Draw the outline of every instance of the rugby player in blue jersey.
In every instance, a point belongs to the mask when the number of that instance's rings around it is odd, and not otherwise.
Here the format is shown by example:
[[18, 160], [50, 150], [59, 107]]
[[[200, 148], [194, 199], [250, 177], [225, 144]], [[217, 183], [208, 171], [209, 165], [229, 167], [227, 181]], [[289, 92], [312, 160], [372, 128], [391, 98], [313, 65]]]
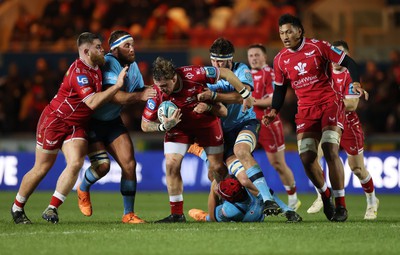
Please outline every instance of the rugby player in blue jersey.
[[133, 144], [129, 135], [128, 131], [123, 122], [120, 115], [123, 105], [146, 101], [156, 95], [156, 91], [152, 88], [145, 86], [143, 79], [135, 59], [134, 40], [130, 34], [124, 31], [116, 30], [111, 33], [109, 40], [110, 52], [104, 56], [106, 61], [102, 69], [103, 79], [103, 91], [115, 84], [120, 71], [125, 65], [129, 67], [122, 89], [116, 93], [111, 102], [104, 105], [93, 114], [90, 124], [89, 135], [89, 157], [92, 165], [85, 172], [84, 177], [77, 189], [79, 207], [82, 213], [86, 216], [92, 216], [92, 207], [90, 199], [90, 187], [109, 172], [110, 168], [110, 161], [108, 153], [114, 158], [121, 168], [122, 172], [120, 190], [123, 198], [124, 212], [122, 219], [122, 223], [145, 223], [134, 212], [134, 206], [137, 182], [136, 173], [136, 163]]

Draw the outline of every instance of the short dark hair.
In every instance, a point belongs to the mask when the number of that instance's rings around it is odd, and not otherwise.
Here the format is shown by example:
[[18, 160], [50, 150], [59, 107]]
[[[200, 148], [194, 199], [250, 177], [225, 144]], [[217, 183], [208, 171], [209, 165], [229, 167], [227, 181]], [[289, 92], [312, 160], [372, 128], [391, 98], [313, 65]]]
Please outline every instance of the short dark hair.
[[154, 80], [159, 81], [163, 79], [169, 80], [173, 78], [176, 73], [174, 64], [169, 60], [167, 60], [161, 57], [157, 57], [155, 61], [153, 63], [153, 67], [152, 72]]
[[279, 19], [279, 27], [280, 27], [286, 24], [290, 24], [295, 27], [299, 28], [303, 31], [302, 32], [301, 36], [304, 36], [305, 31], [301, 21], [299, 18], [290, 14], [283, 14]]
[[265, 55], [267, 54], [266, 47], [263, 45], [259, 43], [257, 44], [253, 44], [248, 47], [247, 50], [255, 48], [260, 49]]
[[349, 47], [346, 41], [342, 40], [338, 40], [333, 42], [332, 41], [332, 45], [335, 47], [337, 47], [341, 46], [347, 51], [349, 51]]
[[233, 44], [228, 40], [224, 38], [220, 37], [214, 41], [209, 50], [210, 52], [211, 53], [219, 55], [224, 55], [233, 54], [235, 51]]
[[115, 41], [123, 36], [127, 35], [131, 35], [127, 32], [122, 30], [117, 30], [113, 31], [110, 35], [108, 42], [109, 46], [111, 46], [111, 44], [115, 42]]
[[91, 33], [92, 32], [82, 32], [78, 37], [77, 42], [77, 46], [80, 47], [82, 45], [87, 43], [92, 44], [94, 40], [99, 39], [101, 42], [101, 39], [99, 35]]

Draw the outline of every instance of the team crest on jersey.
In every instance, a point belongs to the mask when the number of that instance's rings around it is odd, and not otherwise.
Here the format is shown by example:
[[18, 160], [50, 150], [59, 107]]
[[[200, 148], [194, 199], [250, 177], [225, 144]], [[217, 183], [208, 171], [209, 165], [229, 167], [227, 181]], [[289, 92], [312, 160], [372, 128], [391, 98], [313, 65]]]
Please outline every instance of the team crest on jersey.
[[192, 79], [194, 76], [192, 73], [188, 73], [184, 76], [188, 79]]
[[155, 101], [153, 99], [149, 99], [147, 102], [147, 106], [150, 110], [154, 110], [156, 105]]
[[343, 54], [341, 53], [343, 52], [339, 49], [333, 46], [331, 46], [331, 50], [332, 50], [339, 55]]
[[300, 62], [293, 68], [299, 72], [298, 74], [301, 75], [303, 75], [307, 73], [307, 70], [306, 72], [305, 67], [308, 65], [305, 63]]
[[89, 80], [86, 75], [80, 75], [76, 77], [78, 85], [80, 86], [84, 86], [88, 84], [89, 84]]
[[252, 76], [250, 72], [245, 72], [245, 78], [249, 81], [253, 81], [253, 80]]
[[206, 76], [209, 77], [215, 78], [216, 74], [216, 71], [214, 67], [204, 67], [204, 68], [206, 72]]

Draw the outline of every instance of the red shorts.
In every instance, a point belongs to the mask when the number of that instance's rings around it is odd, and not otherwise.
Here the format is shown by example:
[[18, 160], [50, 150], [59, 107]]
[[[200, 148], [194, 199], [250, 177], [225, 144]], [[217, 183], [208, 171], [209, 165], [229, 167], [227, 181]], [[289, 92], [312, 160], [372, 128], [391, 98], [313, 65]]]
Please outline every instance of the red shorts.
[[65, 141], [72, 139], [82, 139], [86, 140], [87, 135], [84, 126], [72, 125], [68, 124], [54, 114], [53, 115], [51, 111], [47, 106], [42, 113], [37, 126], [36, 139], [37, 145], [41, 147], [45, 150], [51, 150], [60, 149]]
[[345, 115], [343, 102], [334, 100], [333, 101], [319, 105], [298, 107], [298, 111], [295, 117], [296, 127], [296, 134], [307, 132], [321, 132], [324, 127], [331, 126], [337, 126], [342, 129], [344, 128], [343, 124]]
[[358, 116], [356, 112], [346, 112], [344, 130], [341, 139], [340, 146], [345, 150], [347, 154], [352, 155], [357, 155], [363, 152], [364, 140], [364, 135]]
[[262, 147], [266, 152], [271, 153], [275, 153], [277, 152], [285, 149], [285, 144], [283, 130], [283, 126], [279, 116], [277, 116], [274, 121], [274, 122], [267, 126], [266, 127], [263, 123], [261, 126], [259, 134], [258, 143], [257, 147], [258, 146]]
[[178, 143], [189, 144], [198, 143], [200, 147], [218, 146], [223, 145], [224, 142], [222, 129], [221, 124], [219, 118], [214, 124], [208, 127], [200, 128], [195, 127], [184, 129], [173, 128], [165, 134], [164, 142], [173, 142]]

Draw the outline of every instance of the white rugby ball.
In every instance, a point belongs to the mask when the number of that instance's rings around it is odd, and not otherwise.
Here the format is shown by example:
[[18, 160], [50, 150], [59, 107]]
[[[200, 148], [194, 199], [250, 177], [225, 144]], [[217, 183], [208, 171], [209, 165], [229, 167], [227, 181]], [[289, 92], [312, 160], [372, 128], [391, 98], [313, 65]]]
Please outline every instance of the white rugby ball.
[[169, 118], [175, 111], [175, 110], [179, 108], [172, 102], [170, 101], [164, 101], [159, 105], [157, 113], [160, 123], [163, 123], [163, 117], [161, 116], [165, 115], [165, 117]]

